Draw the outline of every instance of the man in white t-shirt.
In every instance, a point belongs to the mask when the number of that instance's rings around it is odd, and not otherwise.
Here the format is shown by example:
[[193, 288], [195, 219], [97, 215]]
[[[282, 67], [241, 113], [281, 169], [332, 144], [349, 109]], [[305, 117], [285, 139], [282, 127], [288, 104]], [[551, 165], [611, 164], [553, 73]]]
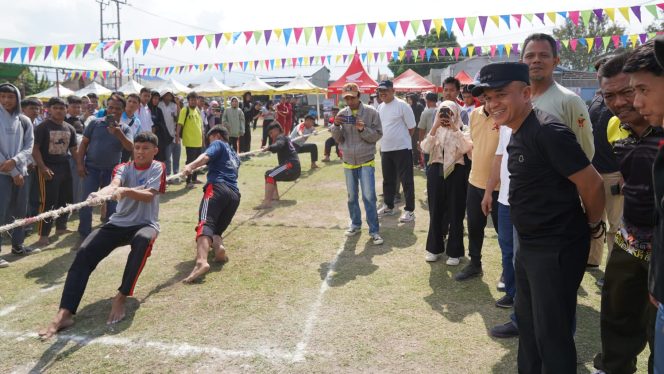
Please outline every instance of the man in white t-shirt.
[[148, 104], [151, 98], [151, 91], [148, 87], [143, 87], [140, 91], [140, 105], [136, 114], [137, 114], [141, 124], [140, 129], [138, 129], [136, 133], [145, 132], [153, 132], [152, 127], [153, 125], [151, 112], [148, 106]]
[[397, 180], [401, 181], [405, 197], [405, 206], [403, 214], [399, 219], [400, 222], [413, 222], [415, 218], [414, 212], [415, 204], [411, 136], [416, 125], [415, 117], [412, 108], [404, 101], [394, 96], [394, 90], [392, 81], [387, 80], [381, 82], [378, 88], [378, 95], [382, 102], [379, 106], [378, 110], [383, 129], [383, 136], [381, 142], [381, 160], [383, 175], [383, 183], [384, 205], [378, 211], [379, 216], [394, 215], [394, 199], [397, 188]]

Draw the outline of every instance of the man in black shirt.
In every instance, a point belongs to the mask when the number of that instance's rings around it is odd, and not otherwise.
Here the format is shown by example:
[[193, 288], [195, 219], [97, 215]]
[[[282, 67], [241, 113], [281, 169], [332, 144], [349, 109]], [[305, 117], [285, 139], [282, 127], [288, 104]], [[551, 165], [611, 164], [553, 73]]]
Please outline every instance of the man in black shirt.
[[651, 171], [660, 142], [664, 140], [664, 131], [659, 127], [653, 127], [633, 106], [634, 90], [630, 85], [630, 77], [621, 71], [629, 55], [622, 54], [608, 60], [599, 71], [601, 90], [607, 106], [617, 117], [628, 136], [615, 141], [613, 148], [619, 162], [621, 173], [624, 181], [620, 191], [624, 196], [623, 226], [615, 238], [614, 248], [607, 262], [604, 285], [602, 289], [601, 328], [602, 353], [594, 358], [595, 367], [609, 373], [632, 373], [636, 371], [637, 357], [645, 347], [647, 341], [650, 345], [651, 351], [649, 363], [652, 372], [653, 331], [656, 308], [649, 303], [647, 281], [654, 226], [654, 195], [652, 185]]
[[[604, 205], [602, 180], [585, 155], [571, 130], [552, 115], [532, 108], [528, 66], [521, 63], [495, 63], [483, 67], [480, 72], [479, 83], [473, 90], [473, 95], [485, 94], [485, 107], [496, 123], [510, 127], [513, 132], [508, 148], [510, 180], [509, 200], [512, 221], [519, 235], [520, 249], [516, 255], [516, 289], [515, 311], [519, 326], [519, 341], [518, 364], [519, 372], [530, 373], [548, 372], [553, 373], [576, 373], [576, 351], [573, 336], [577, 291], [583, 276], [589, 249], [591, 233], [602, 233], [603, 224], [600, 220]], [[586, 209], [585, 214], [579, 200], [579, 195]]]
[[279, 166], [265, 172], [265, 194], [264, 201], [254, 209], [268, 209], [272, 207], [272, 200], [279, 200], [279, 195], [277, 185], [277, 181], [295, 181], [300, 175], [301, 171], [299, 157], [295, 148], [289, 137], [283, 134], [282, 127], [277, 123], [273, 123], [268, 126], [268, 134], [273, 142], [270, 146], [265, 146], [261, 149], [265, 152], [277, 153]]

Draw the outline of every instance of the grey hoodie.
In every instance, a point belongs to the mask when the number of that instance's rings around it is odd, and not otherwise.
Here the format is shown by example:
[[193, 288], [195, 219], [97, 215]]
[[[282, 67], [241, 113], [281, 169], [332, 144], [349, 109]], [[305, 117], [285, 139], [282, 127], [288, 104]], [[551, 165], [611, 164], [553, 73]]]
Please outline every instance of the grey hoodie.
[[0, 163], [4, 162], [12, 158], [16, 163], [16, 167], [12, 170], [8, 172], [0, 172], [3, 175], [9, 175], [13, 177], [20, 174], [24, 176], [28, 175], [27, 167], [32, 161], [32, 150], [34, 143], [33, 127], [29, 118], [22, 114], [20, 105], [21, 97], [19, 90], [11, 84], [3, 82], [0, 86], [8, 86], [15, 92], [17, 99], [17, 104], [15, 109], [10, 113], [0, 104]]
[[[356, 128], [354, 124], [331, 125], [329, 128], [333, 137], [341, 147], [343, 160], [346, 163], [353, 165], [360, 165], [374, 159], [376, 151], [376, 142], [383, 136], [381, 121], [378, 113], [373, 107], [360, 103], [357, 115], [365, 124], [364, 131], [360, 133]], [[338, 113], [337, 116], [352, 116], [352, 110], [347, 106]]]

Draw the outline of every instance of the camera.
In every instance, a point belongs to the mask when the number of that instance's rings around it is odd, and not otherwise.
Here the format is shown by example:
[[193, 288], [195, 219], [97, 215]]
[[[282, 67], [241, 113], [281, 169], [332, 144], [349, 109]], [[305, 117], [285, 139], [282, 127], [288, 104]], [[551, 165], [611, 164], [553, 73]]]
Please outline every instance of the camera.
[[451, 109], [447, 108], [442, 108], [441, 110], [440, 108], [439, 117], [442, 119], [447, 119], [451, 118], [452, 114], [452, 113]]
[[117, 124], [115, 119], [113, 115], [109, 114], [107, 114], [106, 117], [106, 121], [109, 126], [115, 127], [119, 124]]
[[612, 195], [620, 195], [621, 191], [621, 187], [620, 184], [610, 185], [610, 191]]

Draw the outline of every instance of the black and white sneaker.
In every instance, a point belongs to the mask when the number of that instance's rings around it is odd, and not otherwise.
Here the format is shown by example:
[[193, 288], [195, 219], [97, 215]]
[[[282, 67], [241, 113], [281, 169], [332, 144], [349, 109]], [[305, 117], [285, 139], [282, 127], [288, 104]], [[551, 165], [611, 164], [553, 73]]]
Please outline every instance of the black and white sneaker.
[[508, 309], [513, 307], [514, 303], [514, 301], [512, 297], [508, 295], [505, 295], [496, 301], [495, 305], [496, 307], [501, 308]]
[[29, 246], [20, 245], [18, 246], [13, 246], [11, 252], [12, 254], [16, 255], [25, 256], [33, 254], [39, 253], [42, 251], [38, 248], [33, 248]]

